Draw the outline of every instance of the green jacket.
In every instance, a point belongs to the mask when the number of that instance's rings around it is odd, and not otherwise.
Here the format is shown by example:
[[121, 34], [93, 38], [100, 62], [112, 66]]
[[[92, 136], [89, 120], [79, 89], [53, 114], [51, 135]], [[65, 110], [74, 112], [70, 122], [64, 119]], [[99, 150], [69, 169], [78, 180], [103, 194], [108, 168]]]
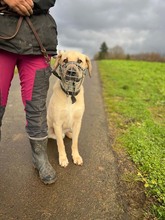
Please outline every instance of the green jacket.
[[[34, 4], [34, 13], [30, 18], [30, 19], [38, 34], [43, 45], [49, 54], [54, 55], [56, 54], [57, 40], [57, 29], [55, 21], [52, 16], [48, 13], [47, 12], [49, 11], [50, 7], [54, 6], [56, 0], [33, 0]], [[14, 38], [10, 40], [6, 40], [0, 39], [0, 49], [19, 54], [27, 54], [36, 55], [41, 54], [39, 45], [33, 33], [24, 19], [18, 33]], [[11, 36], [15, 33], [16, 29], [16, 26], [19, 18], [18, 16], [4, 15], [0, 15], [0, 36]]]

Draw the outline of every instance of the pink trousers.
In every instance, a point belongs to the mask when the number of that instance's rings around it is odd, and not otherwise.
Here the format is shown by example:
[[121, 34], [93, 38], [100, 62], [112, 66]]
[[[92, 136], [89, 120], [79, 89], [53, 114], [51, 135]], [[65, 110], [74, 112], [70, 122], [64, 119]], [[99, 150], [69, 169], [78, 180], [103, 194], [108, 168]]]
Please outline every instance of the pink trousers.
[[20, 80], [22, 100], [25, 107], [27, 125], [26, 123], [26, 130], [29, 135], [29, 137], [34, 138], [43, 138], [47, 136], [46, 110], [46, 103], [47, 93], [49, 86], [49, 79], [51, 72], [49, 65], [45, 62], [45, 58], [41, 55], [21, 55], [8, 52], [0, 50], [0, 108], [1, 116], [0, 120], [2, 121], [3, 116], [7, 103], [9, 91], [14, 74], [15, 67], [17, 67]]
[[20, 80], [21, 88], [22, 99], [24, 106], [26, 105], [26, 101], [29, 100], [29, 102], [32, 98], [32, 94], [35, 76], [36, 76], [36, 71], [40, 69], [46, 68], [48, 65], [45, 61], [44, 57], [41, 55], [36, 56], [32, 55], [20, 55], [0, 50], [0, 97], [1, 97], [0, 101], [1, 101], [0, 105], [5, 106], [6, 106], [8, 97], [9, 91], [14, 74], [14, 70], [17, 65]]

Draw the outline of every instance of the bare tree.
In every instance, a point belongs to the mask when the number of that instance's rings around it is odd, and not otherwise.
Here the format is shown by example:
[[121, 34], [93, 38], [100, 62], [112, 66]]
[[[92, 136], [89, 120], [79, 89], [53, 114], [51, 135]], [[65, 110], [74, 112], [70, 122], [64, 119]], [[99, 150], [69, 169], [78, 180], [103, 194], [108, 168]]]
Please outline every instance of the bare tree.
[[109, 50], [109, 58], [114, 59], [125, 59], [125, 55], [124, 50], [121, 46], [116, 45], [116, 46], [110, 49]]

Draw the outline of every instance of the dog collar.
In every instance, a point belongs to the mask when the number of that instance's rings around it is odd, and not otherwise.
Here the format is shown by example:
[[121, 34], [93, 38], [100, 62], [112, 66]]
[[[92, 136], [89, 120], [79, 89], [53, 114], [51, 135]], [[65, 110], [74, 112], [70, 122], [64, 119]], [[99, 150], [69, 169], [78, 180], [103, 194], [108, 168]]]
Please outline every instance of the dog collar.
[[60, 83], [61, 88], [63, 91], [67, 96], [71, 96], [72, 103], [73, 105], [76, 101], [75, 95], [76, 96], [79, 94], [80, 90], [79, 90], [75, 92], [66, 91], [62, 86]]

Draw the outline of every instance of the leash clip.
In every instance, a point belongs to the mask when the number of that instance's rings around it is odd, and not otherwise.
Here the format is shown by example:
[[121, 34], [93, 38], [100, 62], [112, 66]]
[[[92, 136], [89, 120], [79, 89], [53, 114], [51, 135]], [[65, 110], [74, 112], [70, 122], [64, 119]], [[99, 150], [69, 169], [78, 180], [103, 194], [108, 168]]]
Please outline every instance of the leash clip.
[[45, 48], [44, 47], [41, 51], [48, 65], [50, 62], [50, 57], [49, 57]]

